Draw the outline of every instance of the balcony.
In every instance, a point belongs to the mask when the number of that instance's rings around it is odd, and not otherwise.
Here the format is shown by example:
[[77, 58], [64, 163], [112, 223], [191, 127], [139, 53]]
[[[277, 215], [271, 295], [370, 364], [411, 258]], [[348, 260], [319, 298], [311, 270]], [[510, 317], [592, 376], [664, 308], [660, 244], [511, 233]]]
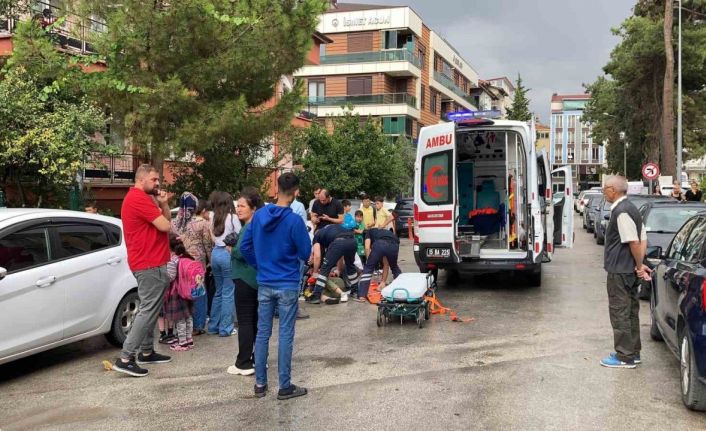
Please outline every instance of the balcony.
[[376, 63], [383, 62], [406, 61], [411, 63], [418, 68], [422, 68], [421, 60], [415, 55], [407, 49], [396, 49], [394, 50], [387, 50], [368, 52], [358, 52], [342, 54], [322, 55], [320, 61], [320, 65], [335, 64], [360, 63]]
[[354, 108], [354, 112], [362, 116], [370, 115], [373, 116], [410, 116], [418, 119], [420, 115], [417, 105], [417, 97], [406, 93], [389, 93], [387, 94], [378, 94], [356, 95], [321, 97], [309, 97], [308, 101], [309, 111], [320, 117], [332, 115], [333, 116], [341, 115], [346, 111], [343, 108], [350, 105]]
[[435, 82], [439, 84], [435, 87], [443, 92], [445, 90], [448, 92], [444, 93], [447, 95], [449, 90], [455, 97], [451, 96], [449, 97], [454, 100], [465, 108], [476, 110], [475, 101], [473, 97], [457, 85], [455, 83], [452, 79], [443, 73], [438, 71], [434, 71], [434, 79], [432, 82], [432, 86]]
[[134, 173], [138, 163], [135, 155], [129, 153], [114, 155], [106, 155], [98, 153], [90, 153], [87, 159], [84, 168], [84, 180], [88, 183], [93, 183], [128, 184], [134, 181]]
[[322, 97], [310, 97], [308, 103], [312, 106], [322, 106], [371, 105], [394, 104], [406, 104], [416, 108], [416, 97], [406, 93], [390, 93], [387, 94], [353, 95], [342, 96]]
[[421, 77], [422, 63], [420, 58], [406, 49], [396, 49], [379, 51], [324, 55], [320, 56], [320, 65], [307, 65], [295, 73], [295, 77], [340, 75], [382, 73], [398, 77]]

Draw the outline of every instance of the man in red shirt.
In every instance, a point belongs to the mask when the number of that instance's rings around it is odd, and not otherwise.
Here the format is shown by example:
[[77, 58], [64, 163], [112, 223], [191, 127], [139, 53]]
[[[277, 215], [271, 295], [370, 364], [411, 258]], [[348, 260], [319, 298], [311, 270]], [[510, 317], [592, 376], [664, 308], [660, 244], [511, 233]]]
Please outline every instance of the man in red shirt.
[[159, 172], [151, 165], [141, 165], [137, 170], [135, 177], [135, 186], [131, 188], [122, 203], [121, 215], [128, 258], [128, 264], [138, 283], [139, 308], [123, 346], [120, 358], [113, 364], [113, 370], [137, 377], [142, 377], [148, 375], [148, 371], [137, 364], [167, 363], [171, 361], [170, 357], [154, 352], [154, 332], [165, 291], [170, 283], [166, 265], [170, 259], [168, 233], [171, 227], [170, 220], [171, 216], [166, 192], [159, 189]]

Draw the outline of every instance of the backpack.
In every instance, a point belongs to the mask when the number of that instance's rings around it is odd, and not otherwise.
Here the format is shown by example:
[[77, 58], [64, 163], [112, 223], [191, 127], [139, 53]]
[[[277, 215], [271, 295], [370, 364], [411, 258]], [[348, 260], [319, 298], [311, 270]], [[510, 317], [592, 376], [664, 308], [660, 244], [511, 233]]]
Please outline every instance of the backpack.
[[189, 300], [193, 300], [205, 295], [206, 291], [204, 283], [205, 275], [205, 270], [203, 266], [200, 262], [186, 258], [180, 258], [178, 262], [177, 271], [177, 277], [175, 281], [177, 293], [182, 299]]

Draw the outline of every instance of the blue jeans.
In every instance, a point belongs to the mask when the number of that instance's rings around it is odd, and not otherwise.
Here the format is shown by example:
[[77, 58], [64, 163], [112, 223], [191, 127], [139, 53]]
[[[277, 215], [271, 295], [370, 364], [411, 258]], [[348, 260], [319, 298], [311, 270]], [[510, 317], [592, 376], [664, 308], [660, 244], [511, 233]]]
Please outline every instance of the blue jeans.
[[195, 300], [193, 306], [193, 324], [195, 330], [204, 330], [206, 322], [208, 301], [207, 295], [203, 295]]
[[256, 384], [261, 386], [267, 384], [267, 365], [269, 349], [269, 341], [272, 333], [275, 308], [279, 313], [279, 333], [278, 356], [279, 384], [280, 389], [288, 389], [291, 384], [291, 364], [299, 293], [297, 290], [289, 290], [275, 289], [260, 285], [258, 289], [258, 315], [257, 334], [255, 344], [255, 358]]
[[234, 328], [235, 301], [234, 296], [235, 287], [232, 279], [231, 262], [231, 256], [226, 247], [215, 246], [211, 258], [211, 266], [216, 288], [216, 291], [212, 302], [211, 315], [208, 328], [208, 333], [217, 333], [221, 336], [230, 336]]

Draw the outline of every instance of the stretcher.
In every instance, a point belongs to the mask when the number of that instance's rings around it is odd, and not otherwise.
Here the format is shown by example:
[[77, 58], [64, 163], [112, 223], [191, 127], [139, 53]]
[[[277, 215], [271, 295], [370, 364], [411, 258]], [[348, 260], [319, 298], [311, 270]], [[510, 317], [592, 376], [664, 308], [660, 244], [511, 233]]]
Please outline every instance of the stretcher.
[[377, 323], [379, 327], [384, 326], [393, 319], [399, 318], [401, 325], [406, 316], [415, 320], [419, 328], [423, 327], [424, 321], [429, 319], [431, 313], [429, 297], [434, 294], [435, 284], [431, 273], [402, 273], [389, 285], [384, 287], [381, 292], [381, 299], [378, 304]]

